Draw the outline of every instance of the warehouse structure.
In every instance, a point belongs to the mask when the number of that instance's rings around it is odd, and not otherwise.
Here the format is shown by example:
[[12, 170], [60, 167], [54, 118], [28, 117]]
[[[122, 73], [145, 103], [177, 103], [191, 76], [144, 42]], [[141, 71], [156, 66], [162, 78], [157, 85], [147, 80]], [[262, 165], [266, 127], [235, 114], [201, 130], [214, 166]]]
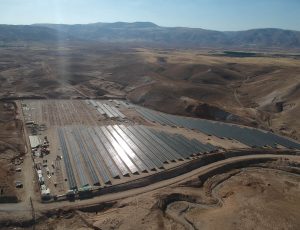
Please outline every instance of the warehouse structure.
[[30, 134], [29, 139], [31, 147], [31, 149], [33, 149], [39, 147], [41, 144], [42, 143], [40, 137], [38, 136], [31, 136]]

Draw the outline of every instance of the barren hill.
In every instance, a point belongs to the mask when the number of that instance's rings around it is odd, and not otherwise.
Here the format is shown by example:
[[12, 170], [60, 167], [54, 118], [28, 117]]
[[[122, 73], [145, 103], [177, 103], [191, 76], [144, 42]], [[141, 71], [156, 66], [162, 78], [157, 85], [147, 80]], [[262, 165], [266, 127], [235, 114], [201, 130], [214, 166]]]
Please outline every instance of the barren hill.
[[32, 45], [25, 48], [12, 49], [3, 47], [1, 51], [0, 68], [1, 98], [78, 98], [101, 98], [105, 97], [126, 98], [135, 103], [168, 113], [239, 123], [275, 131], [298, 139], [300, 124], [296, 115], [299, 111], [299, 88], [300, 80], [299, 57], [286, 55], [266, 54], [261, 53], [242, 58], [224, 54], [198, 50], [134, 49], [121, 46], [90, 44], [84, 46], [76, 44], [56, 45]]
[[43, 42], [48, 41], [66, 40], [83, 41], [135, 43], [168, 47], [210, 47], [227, 49], [232, 48], [244, 48], [251, 49], [255, 48], [266, 49], [291, 49], [300, 48], [300, 32], [280, 29], [256, 29], [244, 31], [230, 32], [223, 32], [196, 28], [174, 27], [162, 27], [149, 22], [137, 22], [133, 23], [117, 22], [115, 23], [100, 23], [72, 25], [56, 24], [38, 24], [25, 26], [3, 25], [0, 26], [0, 41], [4, 42], [11, 41], [38, 41]]

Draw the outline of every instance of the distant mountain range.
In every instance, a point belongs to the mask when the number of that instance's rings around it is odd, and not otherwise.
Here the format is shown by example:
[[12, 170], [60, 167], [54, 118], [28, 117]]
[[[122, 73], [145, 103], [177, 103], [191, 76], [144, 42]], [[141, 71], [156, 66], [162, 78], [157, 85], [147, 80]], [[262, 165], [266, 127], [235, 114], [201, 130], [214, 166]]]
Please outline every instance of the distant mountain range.
[[82, 24], [71, 25], [59, 24], [45, 24], [23, 25], [0, 25], [0, 42], [6, 42], [23, 41], [28, 42], [32, 41], [39, 42], [51, 42], [59, 40], [80, 41], [113, 42], [121, 42], [125, 43], [129, 42], [156, 45], [160, 45], [176, 47], [193, 47], [238, 48], [272, 48], [289, 49], [300, 48], [300, 31], [295, 31], [269, 28], [265, 29], [256, 29], [244, 31], [230, 32], [223, 32], [196, 28], [174, 27], [161, 27], [150, 22], [137, 22], [133, 23], [117, 22], [115, 23], [104, 23]]

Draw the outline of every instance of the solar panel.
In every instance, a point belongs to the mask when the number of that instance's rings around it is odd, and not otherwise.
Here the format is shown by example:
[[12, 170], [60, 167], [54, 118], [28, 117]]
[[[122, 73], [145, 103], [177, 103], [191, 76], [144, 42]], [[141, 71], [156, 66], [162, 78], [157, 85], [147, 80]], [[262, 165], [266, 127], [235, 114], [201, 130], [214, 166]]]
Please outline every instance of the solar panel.
[[[136, 154], [137, 155], [141, 158], [142, 161], [146, 164], [148, 169], [152, 170], [156, 168], [156, 166], [148, 156], [144, 153], [145, 149], [144, 148], [140, 148], [134, 141], [130, 139], [130, 137], [125, 134], [117, 125], [114, 125], [113, 128], [123, 139]], [[109, 127], [111, 127], [110, 125]]]
[[173, 144], [171, 143], [169, 139], [165, 137], [166, 136], [164, 135], [172, 137], [171, 136], [171, 134], [167, 134], [162, 132], [154, 131], [156, 130], [149, 129], [149, 131], [150, 131], [156, 135], [157, 137], [158, 138], [163, 141], [165, 145], [173, 151], [173, 156], [180, 160], [180, 159], [184, 159], [186, 157], [182, 155], [179, 150], [180, 146], [177, 146], [177, 142], [176, 142]]
[[66, 171], [68, 179], [69, 187], [71, 189], [77, 189], [77, 186], [75, 177], [73, 169], [69, 155], [68, 149], [66, 143], [66, 142], [62, 128], [58, 128], [58, 134], [61, 146], [62, 147], [63, 159], [65, 166]]
[[135, 131], [131, 131], [124, 126], [120, 125], [121, 126], [117, 126], [141, 149], [143, 149], [143, 151], [148, 158], [150, 158], [157, 168], [159, 168], [163, 167], [163, 161], [156, 155], [154, 151], [148, 143], [141, 140], [137, 137], [137, 133]]
[[135, 129], [145, 140], [149, 140], [149, 141], [152, 145], [153, 148], [157, 149], [159, 155], [160, 154], [165, 160], [165, 162], [172, 161], [173, 161], [173, 159], [169, 152], [168, 152], [164, 149], [160, 143], [156, 142], [154, 137], [151, 135], [149, 135], [146, 133], [139, 127], [137, 127], [133, 126], [129, 128], [131, 128]]
[[168, 155], [172, 158], [172, 160], [176, 159], [180, 159], [181, 157], [178, 153], [171, 148], [164, 142], [162, 140], [156, 136], [156, 132], [155, 132], [152, 130], [150, 130], [144, 127], [145, 126], [140, 126], [140, 127], [144, 132], [152, 137], [156, 142], [156, 143], [160, 144], [163, 148], [163, 149], [169, 153]]
[[132, 162], [138, 167], [140, 171], [144, 171], [149, 170], [147, 166], [142, 162], [138, 155], [135, 154], [135, 153], [116, 131], [110, 126], [107, 126], [106, 128], [114, 138], [122, 149], [123, 149], [126, 154], [131, 161]]
[[173, 135], [168, 134], [161, 132], [157, 134], [161, 139], [165, 141], [165, 143], [166, 143], [174, 149], [175, 149], [177, 153], [182, 157], [180, 158], [188, 158], [189, 156], [188, 152], [187, 151], [184, 146], [181, 145], [172, 138]]
[[195, 129], [204, 133], [208, 135], [213, 135], [220, 138], [227, 138], [234, 139], [242, 143], [251, 147], [260, 147], [269, 146], [274, 148], [278, 144], [284, 146], [288, 148], [295, 148], [300, 149], [300, 144], [292, 140], [276, 135], [272, 133], [261, 131], [263, 130], [242, 127], [235, 125], [220, 122], [216, 122], [207, 120], [182, 117], [167, 114], [136, 106], [136, 111], [138, 112], [147, 119], [151, 121], [161, 123], [159, 124], [166, 125], [184, 127], [190, 129]]
[[[169, 160], [163, 155], [159, 149], [157, 149], [155, 145], [150, 141], [146, 138], [140, 133], [132, 127], [128, 127], [127, 129], [141, 142], [145, 145], [150, 149], [152, 154], [154, 154], [156, 158], [158, 158], [160, 162], [165, 163]], [[121, 128], [123, 127], [121, 126], [120, 126]]]
[[181, 135], [176, 135], [175, 133], [174, 137], [178, 142], [185, 146], [188, 151], [189, 154], [191, 155], [197, 153], [197, 150], [188, 142], [190, 141], [185, 140], [183, 136]]
[[103, 144], [100, 138], [96, 132], [93, 128], [89, 128], [88, 131], [93, 140], [93, 141], [95, 144], [101, 157], [104, 161], [111, 174], [112, 177], [115, 178], [119, 177], [120, 173], [118, 169], [115, 164], [110, 155]]
[[78, 144], [81, 151], [80, 152], [82, 157], [83, 157], [85, 165], [89, 172], [89, 174], [91, 177], [94, 186], [95, 185], [100, 185], [100, 182], [96, 172], [92, 163], [90, 159], [89, 154], [86, 149], [83, 142], [84, 138], [78, 129], [79, 128], [75, 128], [73, 131], [73, 134]]
[[116, 115], [116, 117], [125, 118], [126, 116], [122, 113], [115, 107], [114, 106], [110, 106], [111, 110], [113, 110]]
[[119, 116], [111, 106], [107, 104], [103, 104], [103, 105], [112, 116], [113, 118], [114, 116], [114, 118]]
[[101, 130], [106, 137], [109, 142], [113, 148], [115, 153], [117, 154], [119, 158], [124, 164], [131, 172], [132, 173], [136, 173], [139, 171], [137, 167], [131, 160], [123, 149], [119, 144], [109, 132], [106, 128], [107, 127], [100, 127]]
[[110, 137], [107, 137], [103, 131], [100, 128], [96, 127], [98, 128], [94, 128], [94, 129], [96, 132], [110, 156], [114, 161], [118, 168], [124, 176], [129, 174], [129, 172], [127, 168], [114, 148], [114, 147], [111, 142], [112, 141]]
[[106, 183], [110, 183], [111, 180], [110, 179], [109, 175], [106, 170], [105, 168], [104, 162], [95, 144], [92, 140], [92, 138], [89, 132], [88, 133], [88, 129], [82, 129], [81, 131], [85, 140], [88, 151], [89, 156], [94, 163], [95, 167], [98, 171], [103, 182]]
[[66, 132], [66, 138], [68, 141], [69, 146], [71, 151], [70, 152], [73, 159], [74, 164], [76, 168], [76, 172], [79, 179], [80, 185], [80, 187], [84, 187], [88, 185], [89, 185], [89, 181], [86, 175], [85, 171], [85, 167], [81, 159], [81, 158], [78, 146], [76, 141], [74, 138], [72, 130], [68, 129], [69, 128], [64, 128]]

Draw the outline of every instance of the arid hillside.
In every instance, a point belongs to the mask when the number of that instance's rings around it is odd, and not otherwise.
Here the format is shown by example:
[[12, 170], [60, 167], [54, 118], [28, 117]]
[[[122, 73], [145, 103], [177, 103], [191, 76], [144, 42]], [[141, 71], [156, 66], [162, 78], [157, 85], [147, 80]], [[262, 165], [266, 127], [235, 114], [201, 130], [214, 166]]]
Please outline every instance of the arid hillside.
[[273, 130], [294, 138], [299, 138], [299, 120], [295, 115], [299, 110], [300, 59], [294, 54], [254, 53], [235, 53], [206, 50], [167, 50], [134, 48], [96, 43], [88, 45], [79, 43], [68, 44], [64, 42], [50, 45], [34, 44], [23, 46], [1, 47], [0, 68], [1, 98], [14, 98], [18, 97], [29, 98], [101, 98], [106, 97], [126, 98], [136, 103], [168, 113], [234, 122]]
[[16, 105], [13, 103], [0, 102], [0, 166], [0, 185], [1, 192], [0, 199], [0, 203], [11, 202], [17, 202], [18, 199], [21, 199], [20, 194], [15, 188], [14, 181], [20, 179], [20, 173], [16, 172], [16, 168], [20, 167], [20, 163], [22, 162], [22, 158], [25, 153], [25, 144], [23, 141], [22, 124], [21, 120], [17, 119], [16, 109]]
[[[129, 94], [129, 98], [134, 101], [167, 112], [178, 113], [212, 119], [229, 120], [276, 130], [295, 138], [299, 137], [299, 122], [296, 115], [299, 110], [299, 92], [300, 76], [299, 59], [288, 57], [276, 57], [272, 55], [238, 58], [240, 57], [228, 57], [192, 51], [178, 51], [164, 52], [156, 51], [142, 50], [139, 54], [143, 59], [152, 64], [156, 63], [160, 65], [158, 76], [155, 76], [156, 82], [151, 85], [136, 89]], [[238, 115], [232, 117], [230, 114]]]

